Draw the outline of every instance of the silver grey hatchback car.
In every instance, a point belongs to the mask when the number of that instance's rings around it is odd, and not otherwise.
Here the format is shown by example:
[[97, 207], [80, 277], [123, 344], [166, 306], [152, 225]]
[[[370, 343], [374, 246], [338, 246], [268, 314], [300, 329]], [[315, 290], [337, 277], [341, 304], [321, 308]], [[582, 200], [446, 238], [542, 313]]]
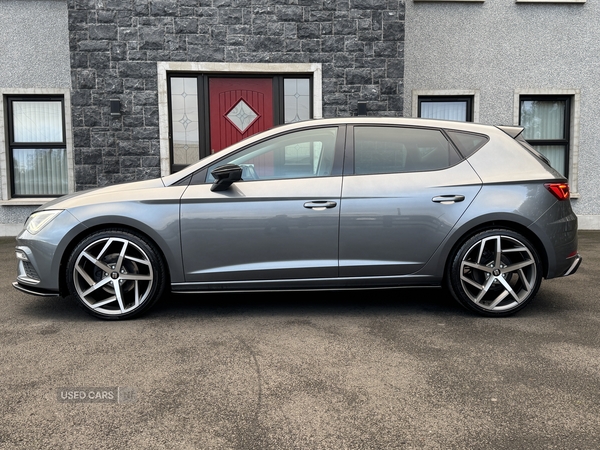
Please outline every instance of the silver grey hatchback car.
[[51, 201], [32, 213], [17, 240], [18, 275], [14, 287], [30, 294], [54, 296], [71, 294], [87, 312], [104, 319], [127, 319], [148, 310], [166, 291], [186, 292], [276, 290], [300, 290], [418, 286], [445, 286], [464, 307], [487, 316], [504, 316], [522, 309], [535, 295], [544, 279], [573, 275], [582, 261], [577, 251], [577, 219], [571, 208], [568, 181], [520, 136], [521, 128], [416, 119], [351, 118], [309, 121], [275, 128], [247, 139], [164, 178], [80, 192]]

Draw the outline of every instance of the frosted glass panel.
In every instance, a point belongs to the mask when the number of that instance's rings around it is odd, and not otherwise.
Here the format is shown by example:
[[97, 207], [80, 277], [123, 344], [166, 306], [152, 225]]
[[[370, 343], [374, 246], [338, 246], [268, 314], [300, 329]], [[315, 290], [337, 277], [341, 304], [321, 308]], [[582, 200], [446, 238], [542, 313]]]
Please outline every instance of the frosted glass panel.
[[199, 131], [198, 124], [199, 118], [198, 107], [197, 78], [171, 78], [171, 98], [172, 128], [173, 158], [173, 163], [187, 165], [197, 162], [199, 159]]
[[13, 120], [14, 142], [19, 143], [32, 143], [36, 142], [53, 143], [63, 143], [62, 103], [58, 101], [13, 101]]
[[421, 118], [426, 118], [461, 121], [467, 121], [467, 102], [459, 101], [453, 102], [452, 100], [447, 102], [421, 102]]
[[566, 100], [547, 100], [541, 101], [535, 100], [521, 101], [521, 111], [520, 124], [525, 128], [523, 135], [526, 140], [543, 140], [564, 139]]
[[284, 79], [284, 95], [285, 123], [292, 123], [310, 119], [310, 79]]
[[14, 171], [13, 169], [14, 194], [21, 196], [35, 196], [62, 195], [68, 193], [67, 176], [67, 159], [66, 150], [62, 149], [12, 149]]

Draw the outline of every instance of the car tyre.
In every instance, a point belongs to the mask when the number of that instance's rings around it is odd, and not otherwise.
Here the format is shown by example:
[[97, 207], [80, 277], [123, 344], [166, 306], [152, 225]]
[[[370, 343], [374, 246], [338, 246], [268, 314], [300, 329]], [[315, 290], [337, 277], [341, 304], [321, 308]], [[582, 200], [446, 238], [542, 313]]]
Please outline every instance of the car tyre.
[[96, 317], [109, 320], [128, 319], [141, 314], [149, 309], [162, 295], [166, 282], [166, 270], [162, 259], [155, 246], [146, 239], [132, 232], [121, 229], [108, 229], [88, 235], [77, 245], [71, 254], [67, 264], [67, 282], [70, 293], [84, 310]]
[[499, 317], [513, 314], [527, 305], [535, 296], [541, 284], [542, 268], [538, 254], [534, 246], [522, 234], [506, 229], [490, 229], [476, 234], [465, 240], [452, 255], [446, 279], [450, 292], [459, 303], [468, 309], [483, 315]]

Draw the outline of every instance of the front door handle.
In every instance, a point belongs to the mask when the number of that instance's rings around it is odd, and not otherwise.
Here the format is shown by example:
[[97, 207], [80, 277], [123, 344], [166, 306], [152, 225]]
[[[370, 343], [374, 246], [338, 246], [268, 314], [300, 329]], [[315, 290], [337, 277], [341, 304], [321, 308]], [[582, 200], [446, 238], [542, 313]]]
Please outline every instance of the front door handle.
[[306, 208], [316, 210], [324, 210], [330, 208], [334, 208], [337, 204], [336, 202], [332, 201], [310, 201], [312, 202], [307, 202], [302, 205]]
[[448, 204], [452, 204], [457, 202], [461, 202], [466, 198], [462, 195], [443, 195], [441, 196], [437, 196], [432, 198], [432, 201], [437, 203]]

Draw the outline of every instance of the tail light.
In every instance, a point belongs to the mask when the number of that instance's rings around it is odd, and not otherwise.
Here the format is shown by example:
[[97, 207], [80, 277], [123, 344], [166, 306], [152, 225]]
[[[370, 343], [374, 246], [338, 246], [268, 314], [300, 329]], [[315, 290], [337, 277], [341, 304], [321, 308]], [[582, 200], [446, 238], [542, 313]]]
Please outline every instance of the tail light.
[[546, 183], [545, 186], [559, 201], [567, 200], [570, 196], [570, 191], [568, 183]]

